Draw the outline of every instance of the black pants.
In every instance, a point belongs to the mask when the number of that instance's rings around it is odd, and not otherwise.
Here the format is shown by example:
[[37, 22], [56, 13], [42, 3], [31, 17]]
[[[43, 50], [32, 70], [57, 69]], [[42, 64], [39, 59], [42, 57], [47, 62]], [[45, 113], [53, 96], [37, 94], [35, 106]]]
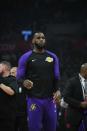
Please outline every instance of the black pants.
[[81, 122], [80, 122], [77, 124], [75, 124], [71, 122], [67, 122], [65, 123], [66, 127], [66, 131], [79, 131], [79, 129]]
[[6, 118], [0, 118], [0, 131], [14, 131], [15, 127], [15, 120], [11, 119], [6, 119], [8, 118], [4, 119]]
[[26, 113], [24, 112], [22, 113], [21, 113], [16, 117], [15, 126], [15, 131], [28, 131], [27, 120]]
[[59, 126], [58, 127], [58, 131], [66, 131], [65, 118], [65, 111], [66, 109], [62, 107], [60, 107], [59, 109], [59, 113], [58, 116], [59, 114], [58, 120]]
[[17, 100], [17, 111], [16, 116], [15, 127], [15, 131], [28, 131], [27, 121], [27, 117], [26, 106], [26, 97], [24, 93], [20, 93], [22, 94], [19, 94], [16, 96]]

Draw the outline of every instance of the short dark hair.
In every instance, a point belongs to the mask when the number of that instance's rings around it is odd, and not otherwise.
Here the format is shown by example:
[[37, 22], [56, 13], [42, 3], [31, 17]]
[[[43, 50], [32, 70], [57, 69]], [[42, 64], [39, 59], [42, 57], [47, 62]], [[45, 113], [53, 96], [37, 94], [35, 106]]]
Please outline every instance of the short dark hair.
[[0, 64], [3, 64], [7, 66], [10, 71], [11, 68], [11, 63], [7, 61], [1, 61]]

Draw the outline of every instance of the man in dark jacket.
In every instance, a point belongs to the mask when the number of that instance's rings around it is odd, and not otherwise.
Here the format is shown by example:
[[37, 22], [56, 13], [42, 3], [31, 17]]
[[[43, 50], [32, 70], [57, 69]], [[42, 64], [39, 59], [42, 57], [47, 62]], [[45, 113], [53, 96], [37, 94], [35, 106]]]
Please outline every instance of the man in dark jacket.
[[85, 115], [84, 114], [85, 110], [86, 112], [87, 106], [87, 100], [85, 99], [86, 95], [87, 95], [85, 91], [86, 87], [85, 86], [85, 82], [83, 81], [87, 80], [87, 63], [86, 63], [82, 65], [80, 71], [80, 73], [76, 76], [72, 78], [69, 80], [68, 81], [66, 85], [66, 87], [63, 94], [64, 100], [64, 101], [68, 103], [68, 106], [66, 112], [66, 125], [67, 131], [77, 131], [81, 123], [81, 122]]
[[0, 130], [3, 131], [14, 131], [15, 120], [16, 110], [16, 95], [15, 95], [18, 90], [18, 87], [15, 77], [11, 76], [10, 73], [11, 66], [9, 62], [5, 61], [1, 61], [3, 62], [0, 62]]

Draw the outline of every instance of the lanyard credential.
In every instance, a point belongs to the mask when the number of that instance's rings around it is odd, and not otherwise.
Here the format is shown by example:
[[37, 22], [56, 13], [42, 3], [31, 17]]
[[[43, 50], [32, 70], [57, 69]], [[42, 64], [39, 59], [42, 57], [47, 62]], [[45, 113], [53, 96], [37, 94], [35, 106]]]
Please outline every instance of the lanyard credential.
[[84, 89], [85, 99], [87, 102], [87, 80], [85, 80], [84, 83]]
[[84, 90], [85, 92], [84, 88], [85, 88], [83, 84], [83, 82], [81, 78], [82, 77], [78, 77], [80, 78], [81, 88], [82, 86], [83, 97], [85, 100], [85, 93]]
[[[82, 86], [82, 91], [83, 91], [83, 98], [84, 98], [84, 100], [87, 100], [87, 81], [84, 80], [83, 82], [82, 79], [80, 78], [81, 86]], [[83, 83], [84, 82], [84, 83]]]

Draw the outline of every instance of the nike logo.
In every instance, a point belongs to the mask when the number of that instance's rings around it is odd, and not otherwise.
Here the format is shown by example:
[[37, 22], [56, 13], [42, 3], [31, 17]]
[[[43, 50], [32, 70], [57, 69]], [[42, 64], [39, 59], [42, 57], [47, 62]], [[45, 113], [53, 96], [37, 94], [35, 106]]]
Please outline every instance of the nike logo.
[[36, 61], [36, 59], [33, 59], [32, 62]]

